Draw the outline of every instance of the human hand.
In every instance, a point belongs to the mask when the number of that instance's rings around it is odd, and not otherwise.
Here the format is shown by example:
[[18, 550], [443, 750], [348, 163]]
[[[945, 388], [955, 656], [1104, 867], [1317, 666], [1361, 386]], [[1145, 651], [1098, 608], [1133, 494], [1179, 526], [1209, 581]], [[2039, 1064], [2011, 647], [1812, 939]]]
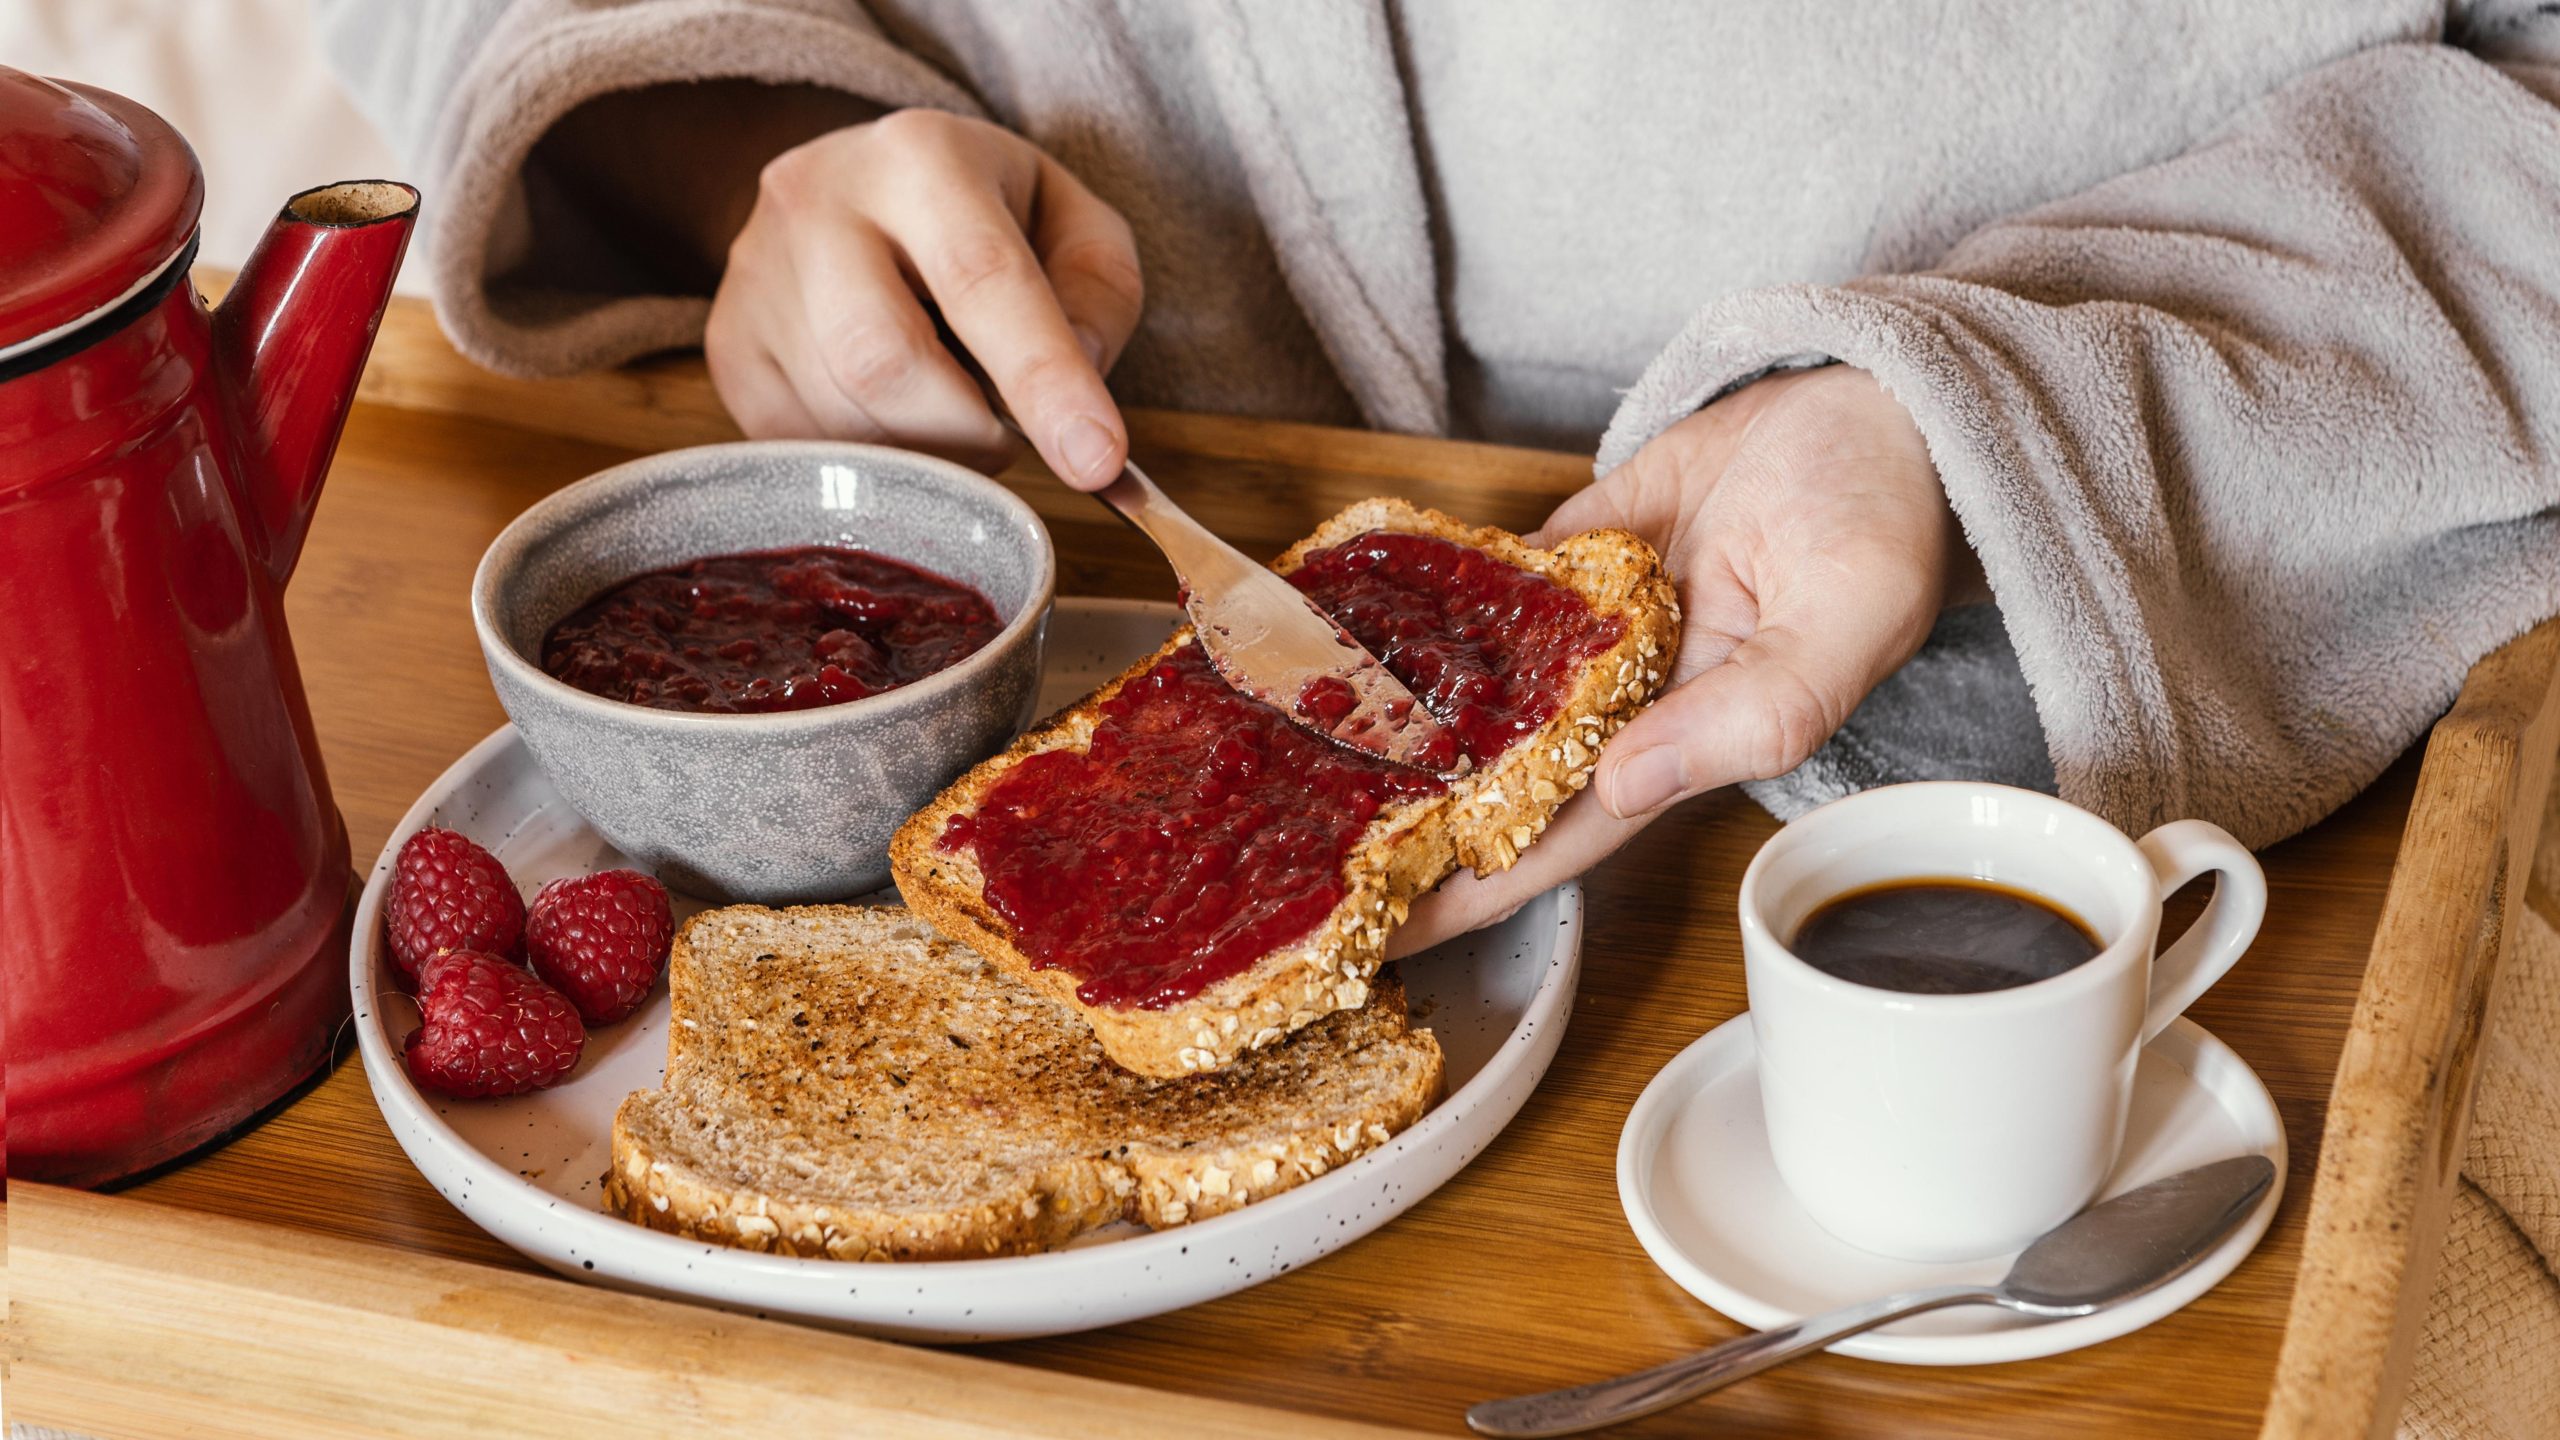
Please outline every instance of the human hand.
[[782, 153], [764, 166], [751, 213], [729, 248], [704, 340], [712, 380], [731, 414], [750, 437], [822, 436], [897, 444], [991, 467], [1012, 448], [978, 385], [936, 336], [935, 311], [979, 364], [1054, 472], [1078, 489], [1095, 490], [1115, 479], [1127, 455], [1126, 427], [1102, 380], [1136, 326], [1143, 298], [1138, 258], [1127, 222], [1036, 146], [994, 124], [918, 108], [832, 131]]
[[1654, 546], [1677, 584], [1685, 621], [1669, 691], [1612, 738], [1581, 804], [1569, 805], [1512, 870], [1481, 878], [1462, 872], [1420, 903], [1391, 939], [1390, 954], [1405, 955], [1508, 916], [1529, 898], [1591, 867], [1678, 800], [1724, 785], [1787, 773], [1827, 741], [1870, 690], [1918, 650], [1951, 592], [1980, 599], [1981, 587], [1922, 438], [1904, 408], [1864, 371], [1836, 366], [1770, 376], [1718, 401], [1650, 441], [1633, 459], [1557, 509], [1532, 544], [1606, 526], [1628, 529]]

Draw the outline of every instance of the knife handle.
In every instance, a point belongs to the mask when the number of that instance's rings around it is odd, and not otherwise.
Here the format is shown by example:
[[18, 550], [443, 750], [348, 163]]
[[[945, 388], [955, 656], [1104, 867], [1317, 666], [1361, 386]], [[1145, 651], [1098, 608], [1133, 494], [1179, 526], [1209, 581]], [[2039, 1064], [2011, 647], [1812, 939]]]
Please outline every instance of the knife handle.
[[[1123, 472], [1094, 495], [1158, 546], [1169, 562], [1185, 591], [1222, 588], [1241, 576], [1250, 576], [1264, 568], [1193, 519], [1158, 488], [1133, 459], [1124, 459]], [[973, 358], [946, 330], [943, 342], [980, 383], [996, 419], [1014, 437], [1036, 453], [1037, 449]]]
[[1170, 500], [1132, 460], [1111, 483], [1094, 494], [1159, 547], [1171, 563], [1179, 579], [1190, 588], [1216, 587], [1241, 572], [1258, 568], [1231, 545], [1214, 535]]

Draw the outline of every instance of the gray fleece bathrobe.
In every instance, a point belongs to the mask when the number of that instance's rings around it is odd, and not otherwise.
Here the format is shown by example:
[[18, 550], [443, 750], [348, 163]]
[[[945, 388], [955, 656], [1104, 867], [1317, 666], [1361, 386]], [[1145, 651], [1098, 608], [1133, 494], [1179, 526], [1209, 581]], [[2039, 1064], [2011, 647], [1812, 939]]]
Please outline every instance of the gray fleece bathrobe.
[[1754, 791], [1781, 816], [1880, 781], [1969, 774], [2050, 788], [2133, 831], [2196, 814], [2265, 845], [2333, 810], [2424, 730], [2474, 660], [2560, 606], [2560, 9], [2531, 0], [2152, 0], [2136, 4], [1571, 0], [321, 0], [325, 36], [352, 88], [426, 180], [427, 250], [445, 324], [468, 354], [522, 374], [598, 366], [699, 339], [707, 298], [656, 293], [530, 152], [554, 119], [599, 92], [717, 76], [828, 84], [877, 103], [985, 114], [1034, 138], [1133, 222], [1150, 304], [1113, 384], [1132, 403], [1589, 446], [1603, 471], [1721, 392], [1773, 367], [1835, 359], [1871, 370], [1913, 413], [1998, 603], [1957, 612], [1811, 763]]

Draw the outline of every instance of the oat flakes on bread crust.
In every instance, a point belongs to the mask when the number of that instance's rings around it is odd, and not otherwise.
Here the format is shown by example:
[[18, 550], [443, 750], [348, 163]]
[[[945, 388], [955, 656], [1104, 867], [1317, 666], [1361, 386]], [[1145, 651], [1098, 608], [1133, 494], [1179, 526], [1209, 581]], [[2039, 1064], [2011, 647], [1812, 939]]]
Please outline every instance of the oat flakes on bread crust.
[[702, 913], [683, 928], [669, 966], [674, 1023], [664, 1086], [627, 1096], [616, 1116], [606, 1208], [647, 1227], [748, 1250], [853, 1260], [924, 1260], [1032, 1253], [1124, 1217], [1158, 1228], [1210, 1217], [1293, 1187], [1382, 1144], [1426, 1111], [1441, 1086], [1442, 1054], [1430, 1032], [1409, 1027], [1401, 987], [1383, 978], [1370, 1005], [1338, 1015], [1218, 1076], [1166, 1081], [1135, 1076], [1110, 1063], [1078, 1018], [896, 907], [819, 906], [780, 911], [744, 905]]
[[1462, 864], [1483, 875], [1514, 865], [1572, 793], [1586, 787], [1602, 744], [1664, 687], [1681, 620], [1671, 583], [1648, 544], [1623, 530], [1587, 531], [1543, 551], [1498, 528], [1466, 526], [1444, 514], [1391, 499], [1370, 499], [1346, 508], [1280, 557], [1273, 568], [1287, 574], [1311, 552], [1376, 530], [1425, 534], [1469, 546], [1575, 590], [1599, 613], [1624, 617], [1626, 630], [1615, 645], [1589, 661], [1546, 726], [1435, 796], [1393, 803], [1381, 810], [1347, 860], [1344, 900], [1310, 935], [1182, 1002], [1158, 1010], [1094, 1007], [1077, 999], [1078, 980], [1061, 969], [1035, 970], [983, 895], [983, 875], [970, 854], [939, 851], [936, 842], [953, 816], [972, 811], [997, 778], [1032, 753], [1088, 745], [1101, 703], [1191, 640], [1190, 627], [1179, 628], [1162, 647], [956, 781], [896, 832], [890, 852], [895, 880], [910, 909], [1088, 1020], [1112, 1060], [1141, 1075], [1165, 1077], [1216, 1071], [1328, 1014], [1364, 1004], [1390, 932], [1404, 921], [1411, 904]]

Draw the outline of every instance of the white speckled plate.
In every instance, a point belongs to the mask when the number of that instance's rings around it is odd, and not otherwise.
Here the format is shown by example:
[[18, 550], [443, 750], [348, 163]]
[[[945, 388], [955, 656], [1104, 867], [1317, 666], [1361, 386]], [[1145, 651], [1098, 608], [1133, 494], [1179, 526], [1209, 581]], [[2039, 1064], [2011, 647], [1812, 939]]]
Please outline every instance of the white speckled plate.
[[[668, 1012], [664, 991], [630, 1020], [594, 1031], [578, 1069], [555, 1089], [497, 1102], [452, 1101], [420, 1094], [401, 1070], [398, 1047], [419, 1022], [413, 1002], [394, 985], [379, 915], [393, 854], [409, 834], [428, 823], [458, 829], [493, 849], [528, 895], [547, 879], [625, 864], [552, 790], [511, 728], [500, 729], [456, 762], [405, 815], [375, 866], [357, 912], [351, 969], [358, 1038], [371, 1088], [394, 1134], [415, 1165], [455, 1206], [496, 1237], [557, 1272], [610, 1285], [842, 1325], [897, 1338], [949, 1341], [1062, 1333], [1151, 1316], [1237, 1291], [1311, 1261], [1361, 1237], [1448, 1180], [1508, 1123], [1547, 1069], [1570, 1011], [1579, 961], [1581, 891], [1570, 885], [1538, 898], [1502, 924], [1403, 964], [1414, 1014], [1441, 1039], [1449, 1092], [1418, 1124], [1377, 1151], [1301, 1187], [1219, 1218], [1158, 1233], [1120, 1224], [1048, 1255], [939, 1263], [858, 1264], [759, 1254], [708, 1246], [631, 1225], [598, 1209], [613, 1112], [626, 1093], [661, 1083]], [[1041, 712], [1067, 704], [1160, 642], [1178, 616], [1171, 605], [1062, 599], [1052, 620]]]

